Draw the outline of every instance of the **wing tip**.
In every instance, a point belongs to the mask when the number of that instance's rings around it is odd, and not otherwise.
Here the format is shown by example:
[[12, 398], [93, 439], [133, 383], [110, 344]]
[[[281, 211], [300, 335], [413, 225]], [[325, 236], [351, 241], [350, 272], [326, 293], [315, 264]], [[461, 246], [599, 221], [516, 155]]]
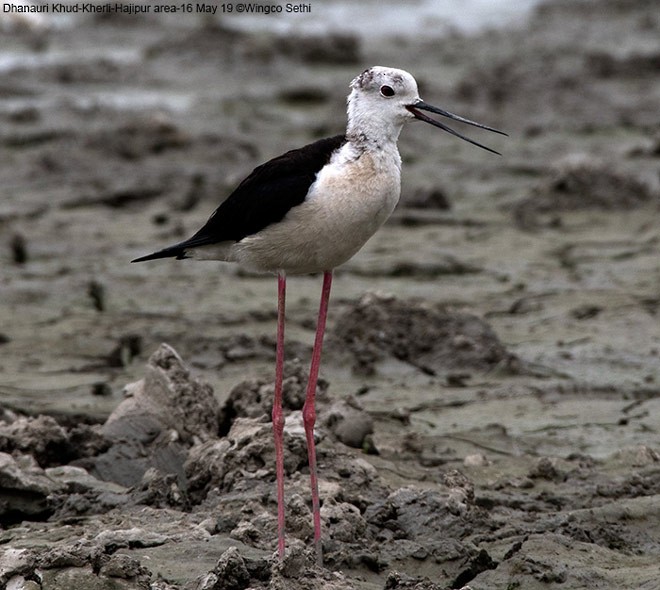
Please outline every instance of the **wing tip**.
[[174, 258], [178, 260], [182, 259], [187, 258], [186, 252], [183, 248], [177, 247], [171, 247], [173, 248], [168, 248], [146, 255], [136, 258], [130, 261], [132, 263], [142, 262], [152, 260], [166, 258]]

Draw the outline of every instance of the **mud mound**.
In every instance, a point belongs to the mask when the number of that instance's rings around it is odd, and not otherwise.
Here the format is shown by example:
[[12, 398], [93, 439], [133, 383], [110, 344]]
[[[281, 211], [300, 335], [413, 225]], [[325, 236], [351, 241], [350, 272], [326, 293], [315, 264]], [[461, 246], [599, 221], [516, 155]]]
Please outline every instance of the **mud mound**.
[[111, 444], [101, 433], [99, 427], [82, 424], [69, 429], [62, 426], [51, 416], [40, 415], [36, 417], [18, 417], [9, 423], [0, 422], [0, 452], [18, 452], [32, 455], [41, 467], [48, 467], [65, 464], [77, 459], [93, 456], [106, 449]]
[[514, 208], [514, 216], [518, 225], [527, 228], [543, 225], [547, 215], [553, 216], [545, 224], [557, 225], [562, 222], [556, 215], [565, 212], [584, 210], [595, 210], [612, 211], [627, 210], [653, 203], [660, 204], [658, 196], [650, 187], [635, 176], [612, 167], [610, 163], [603, 162], [585, 155], [577, 155], [565, 159], [557, 163], [549, 172], [546, 179], [541, 183], [530, 197], [523, 200]]
[[[272, 427], [271, 423], [247, 418], [237, 418], [226, 437], [210, 440], [191, 449], [185, 467], [189, 480], [191, 493], [204, 498], [211, 489], [228, 492], [240, 489], [250, 489], [259, 481], [272, 481], [275, 467], [275, 456]], [[284, 468], [286, 474], [291, 474], [307, 464], [307, 453], [303, 431], [288, 419], [284, 431]]]
[[[344, 399], [335, 401], [328, 397], [329, 382], [320, 377], [317, 382], [316, 401], [318, 415], [317, 426], [348, 446], [362, 448], [366, 439], [373, 431], [373, 420], [354, 397], [349, 396]], [[233, 388], [220, 411], [220, 435], [226, 435], [237, 418], [250, 418], [271, 421], [274, 392], [274, 381], [263, 379], [250, 379], [240, 383]], [[308, 372], [298, 358], [285, 362], [282, 395], [285, 415], [302, 410], [305, 400], [308, 377]]]
[[[270, 420], [272, 410], [274, 390], [274, 380], [263, 379], [249, 379], [240, 383], [232, 389], [227, 400], [220, 410], [220, 433], [224, 435], [228, 432], [235, 418], [240, 417], [258, 418], [263, 416], [265, 420]], [[301, 410], [304, 404], [306, 392], [308, 373], [298, 358], [293, 360], [285, 362], [283, 378], [283, 410]], [[328, 388], [328, 382], [320, 378], [317, 383], [317, 397], [322, 405]]]
[[[452, 579], [450, 587], [459, 588], [481, 572], [497, 566], [485, 550], [477, 548], [470, 540], [471, 536], [492, 529], [493, 523], [485, 511], [476, 505], [472, 482], [455, 470], [444, 475], [444, 481], [436, 490], [422, 490], [414, 486], [404, 487], [393, 491], [384, 502], [374, 504], [367, 509], [365, 516], [370, 526], [377, 528], [376, 538], [379, 543], [380, 558], [391, 560], [401, 560], [413, 559], [422, 562], [430, 558], [437, 563], [442, 563], [445, 574]], [[444, 531], [442, 536], [437, 535], [438, 530]]]
[[368, 294], [354, 305], [337, 320], [327, 346], [334, 355], [346, 356], [347, 352], [352, 359], [354, 372], [366, 375], [375, 373], [378, 362], [390, 357], [406, 362], [433, 376], [449, 370], [464, 370], [487, 371], [499, 365], [511, 367], [516, 359], [509, 353], [488, 324], [473, 315], [434, 309], [417, 303], [404, 301], [395, 298]]
[[44, 519], [49, 517], [53, 511], [49, 505], [48, 498], [53, 494], [61, 490], [61, 487], [47, 477], [44, 472], [29, 455], [19, 455], [15, 457], [6, 453], [0, 453], [0, 514], [3, 524], [9, 525], [29, 519]]
[[20, 417], [5, 411], [0, 426], [0, 520], [4, 526], [25, 520], [43, 520], [55, 513], [67, 501], [72, 491], [83, 494], [97, 487], [91, 495], [98, 496], [104, 486], [96, 487], [92, 477], [83, 469], [65, 466], [70, 463], [93, 461], [95, 456], [106, 451], [112, 442], [101, 434], [100, 427], [81, 424], [70, 428], [60, 425], [52, 416]]
[[[226, 438], [197, 445], [191, 449], [185, 467], [189, 485], [189, 497], [204, 510], [223, 515], [215, 524], [215, 532], [227, 532], [231, 537], [251, 546], [271, 551], [275, 549], [276, 529], [275, 456], [272, 439], [272, 424], [254, 419], [237, 418]], [[324, 529], [324, 547], [329, 563], [360, 563], [353, 554], [355, 549], [365, 550], [359, 544], [374, 536], [367, 529], [367, 523], [362, 513], [374, 500], [384, 501], [389, 491], [372, 466], [344, 450], [321, 430], [317, 430], [317, 457], [322, 469], [319, 486], [323, 498], [321, 517]], [[309, 543], [313, 535], [308, 476], [305, 472], [308, 462], [301, 412], [295, 412], [286, 419], [284, 431], [284, 459], [287, 523], [287, 535]], [[369, 560], [379, 560], [373, 549]]]
[[[193, 447], [189, 452], [185, 468], [193, 501], [202, 501], [211, 490], [228, 492], [254, 490], [254, 486], [261, 482], [268, 482], [268, 491], [275, 477], [275, 460], [272, 424], [264, 414], [261, 418], [235, 418], [226, 437], [211, 440]], [[361, 447], [366, 436], [373, 431], [373, 422], [363, 409], [344, 402], [339, 402], [319, 411], [315, 434], [319, 445], [316, 453], [327, 462], [324, 466], [339, 477], [347, 476], [357, 470], [361, 473], [365, 467], [346, 466], [345, 462], [349, 460], [335, 440], [339, 440], [348, 446]], [[284, 467], [286, 475], [291, 475], [307, 467], [308, 458], [301, 412], [288, 412], [284, 430]], [[363, 474], [356, 478], [364, 483], [367, 475]], [[357, 494], [358, 488], [344, 493], [351, 495]]]
[[217, 435], [219, 408], [210, 386], [192, 378], [177, 353], [165, 343], [149, 358], [147, 376], [142, 380], [126, 387], [127, 397], [114, 411], [103, 426], [102, 432], [113, 444], [107, 452], [95, 458], [91, 466], [93, 473], [100, 478], [126, 485], [134, 485], [140, 482], [148, 468], [154, 467], [166, 473], [178, 474], [180, 485], [185, 486], [183, 469], [187, 448], [196, 442], [212, 439]]
[[3, 560], [0, 582], [9, 582], [4, 588], [48, 588], [52, 590], [63, 590], [71, 588], [88, 589], [96, 588], [129, 590], [135, 588], [150, 589], [151, 572], [134, 557], [121, 553], [115, 554], [111, 551], [105, 552], [100, 545], [83, 541], [67, 549], [57, 549], [34, 552], [27, 550], [15, 550]]
[[[339, 571], [332, 572], [316, 565], [313, 553], [300, 542], [295, 541], [288, 547], [282, 562], [275, 558], [265, 559], [243, 556], [237, 548], [231, 548], [223, 553], [213, 570], [197, 579], [193, 588], [201, 590], [285, 590], [351, 590], [357, 587]], [[427, 578], [410, 576], [393, 571], [387, 578], [384, 590], [444, 590], [448, 586], [433, 582]], [[459, 581], [455, 581], [451, 588], [463, 588]]]
[[[210, 387], [192, 378], [175, 351], [166, 345], [162, 345], [149, 360], [146, 378], [127, 387], [127, 397], [114, 411], [103, 426], [80, 425], [67, 429], [48, 416], [33, 418], [17, 417], [7, 424], [0, 424], [0, 449], [13, 454], [0, 453], [0, 515], [7, 523], [23, 519], [42, 520], [54, 514], [59, 518], [101, 513], [109, 508], [130, 503], [184, 509], [188, 506], [184, 465], [189, 447], [217, 437], [219, 408]], [[134, 486], [130, 495], [123, 486]]]
[[[392, 562], [431, 560], [441, 564], [452, 580], [470, 579], [494, 563], [485, 551], [474, 546], [469, 540], [471, 536], [491, 530], [493, 523], [485, 511], [476, 505], [472, 482], [458, 472], [446, 472], [434, 490], [425, 490], [412, 486], [392, 490], [368, 462], [344, 452], [325, 437], [319, 443], [321, 510], [325, 563], [332, 566], [353, 568], [366, 567], [379, 572]], [[215, 524], [217, 532], [225, 531], [230, 537], [257, 548], [274, 551], [276, 533], [274, 469], [271, 425], [248, 419], [237, 419], [227, 438], [198, 445], [191, 450], [186, 468], [191, 487], [191, 496], [207, 494], [201, 506], [206, 511], [222, 515]], [[307, 475], [298, 473], [307, 461], [302, 427], [288, 420], [285, 429], [285, 451], [287, 530], [289, 540], [311, 541], [312, 532]], [[445, 530], [448, 535], [438, 538], [437, 530]]]
[[225, 551], [220, 557], [215, 567], [206, 574], [201, 576], [190, 586], [190, 590], [339, 590], [351, 590], [356, 587], [340, 572], [332, 572], [316, 565], [314, 553], [299, 542], [294, 542], [288, 547], [284, 558], [280, 561], [273, 556], [268, 559], [244, 556], [235, 546]]

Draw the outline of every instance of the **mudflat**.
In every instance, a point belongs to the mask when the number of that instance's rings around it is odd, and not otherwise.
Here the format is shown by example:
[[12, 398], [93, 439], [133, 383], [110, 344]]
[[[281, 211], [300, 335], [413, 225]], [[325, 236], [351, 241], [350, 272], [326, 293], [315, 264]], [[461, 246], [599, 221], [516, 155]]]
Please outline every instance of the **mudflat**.
[[[73, 29], [41, 26], [3, 32], [0, 88], [0, 585], [28, 589], [417, 589], [659, 589], [660, 523], [660, 125], [660, 18], [655, 1], [558, 1], [541, 4], [525, 26], [477, 34], [399, 40], [331, 34], [308, 37], [236, 31], [220, 18], [173, 19], [156, 15], [90, 15]], [[424, 100], [509, 132], [508, 138], [464, 130], [504, 154], [497, 157], [425, 125], [410, 125], [402, 132], [403, 192], [397, 212], [357, 256], [336, 272], [319, 391], [318, 444], [325, 564], [314, 565], [306, 454], [300, 415], [320, 290], [320, 276], [289, 280], [285, 385], [288, 554], [282, 563], [276, 561], [276, 498], [270, 410], [275, 356], [276, 279], [213, 262], [166, 261], [131, 266], [129, 260], [191, 235], [252, 167], [291, 148], [344, 130], [347, 87], [354, 75], [375, 64], [404, 68], [417, 77]]]

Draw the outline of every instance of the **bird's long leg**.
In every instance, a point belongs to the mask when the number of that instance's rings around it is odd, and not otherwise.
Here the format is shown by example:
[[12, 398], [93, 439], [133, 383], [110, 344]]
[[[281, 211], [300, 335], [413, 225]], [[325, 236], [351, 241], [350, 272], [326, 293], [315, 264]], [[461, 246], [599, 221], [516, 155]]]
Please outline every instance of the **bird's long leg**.
[[286, 275], [282, 270], [278, 275], [278, 307], [275, 386], [272, 414], [276, 462], [278, 524], [278, 555], [282, 559], [285, 548], [285, 518], [284, 485], [283, 444], [283, 431], [285, 421], [282, 406], [282, 391], [284, 356], [285, 303], [286, 285]]
[[315, 397], [324, 335], [332, 280], [332, 271], [325, 271], [315, 339], [305, 403], [303, 409], [303, 418], [306, 436], [309, 463], [314, 527], [314, 542], [318, 564], [322, 565], [321, 527], [316, 458], [314, 434], [314, 426], [316, 418], [315, 403]]

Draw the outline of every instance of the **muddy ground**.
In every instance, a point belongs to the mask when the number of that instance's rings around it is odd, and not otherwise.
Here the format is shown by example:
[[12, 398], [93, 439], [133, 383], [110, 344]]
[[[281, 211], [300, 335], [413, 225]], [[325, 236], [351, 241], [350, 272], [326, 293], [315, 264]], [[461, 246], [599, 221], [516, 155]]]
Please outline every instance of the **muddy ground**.
[[[660, 226], [660, 76], [660, 15], [654, 0], [587, 0], [544, 3], [524, 27], [437, 39], [354, 38], [330, 35], [313, 38], [240, 33], [213, 19], [88, 18], [73, 28], [3, 32], [0, 104], [0, 586], [15, 589], [183, 589], [308, 588], [405, 589], [660, 589]], [[401, 67], [415, 73], [425, 100], [510, 132], [509, 138], [469, 132], [505, 155], [496, 157], [420, 123], [406, 127], [399, 142], [404, 164], [402, 202], [393, 217], [356, 258], [336, 272], [319, 397], [318, 441], [325, 563], [318, 569], [309, 550], [312, 530], [300, 412], [321, 278], [299, 277], [288, 282], [286, 481], [289, 549], [284, 563], [276, 562], [274, 460], [269, 419], [275, 341], [276, 281], [228, 265], [170, 261], [131, 266], [127, 261], [191, 234], [251, 167], [296, 145], [342, 131], [348, 82], [373, 63]]]

